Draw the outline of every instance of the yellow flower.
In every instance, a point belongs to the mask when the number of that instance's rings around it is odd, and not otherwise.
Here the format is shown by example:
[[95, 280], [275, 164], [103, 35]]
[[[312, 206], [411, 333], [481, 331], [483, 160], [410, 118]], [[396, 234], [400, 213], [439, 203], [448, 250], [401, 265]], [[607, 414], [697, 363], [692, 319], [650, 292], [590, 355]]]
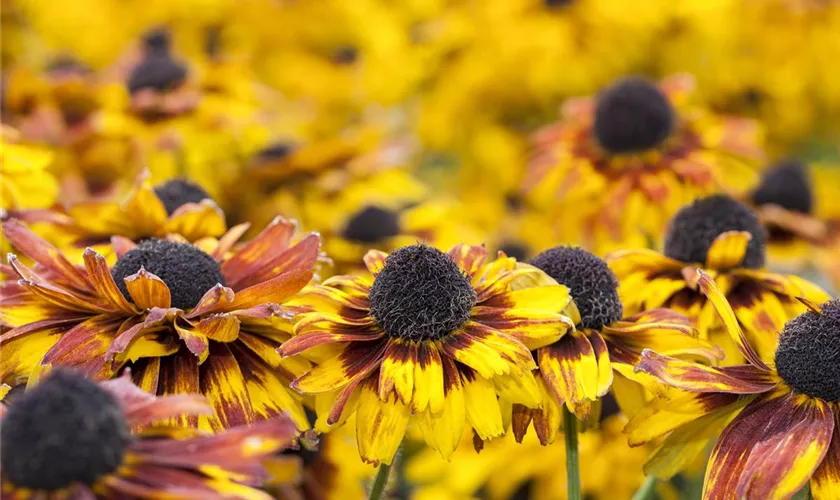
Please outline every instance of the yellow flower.
[[538, 255], [529, 262], [543, 271], [559, 283], [569, 288], [572, 300], [562, 312], [573, 320], [575, 328], [553, 342], [536, 349], [535, 357], [538, 365], [542, 404], [535, 409], [514, 404], [512, 428], [516, 438], [521, 439], [532, 421], [538, 437], [544, 445], [552, 443], [563, 424], [563, 404], [580, 419], [597, 418], [601, 409], [601, 398], [611, 390], [624, 411], [632, 415], [644, 404], [647, 397], [633, 369], [640, 359], [642, 351], [647, 348], [657, 349], [675, 356], [690, 356], [713, 360], [722, 356], [722, 352], [707, 342], [697, 338], [697, 333], [687, 318], [666, 309], [646, 310], [628, 317], [624, 315], [618, 292], [618, 282], [606, 263], [595, 255], [577, 247], [556, 247]]
[[604, 89], [596, 97], [569, 101], [564, 107], [564, 119], [534, 135], [536, 151], [523, 184], [524, 191], [557, 216], [556, 231], [563, 241], [582, 244], [600, 254], [620, 248], [647, 247], [650, 240], [659, 241], [667, 220], [684, 204], [699, 197], [717, 192], [746, 189], [756, 175], [754, 163], [760, 156], [756, 125], [750, 121], [719, 117], [687, 104], [687, 95], [693, 84], [688, 76], [666, 79], [658, 86], [638, 77], [625, 78]]
[[639, 444], [663, 436], [664, 440], [646, 467], [646, 471], [666, 477], [676, 472], [689, 459], [705, 448], [707, 442], [719, 434], [706, 469], [703, 498], [789, 498], [809, 482], [811, 494], [815, 499], [835, 498], [840, 484], [840, 427], [837, 423], [840, 398], [838, 372], [840, 302], [834, 299], [820, 306], [803, 299], [809, 310], [789, 322], [781, 329], [777, 348], [765, 356], [759, 354], [743, 332], [732, 308], [709, 274], [699, 271], [697, 282], [715, 308], [733, 341], [747, 361], [745, 365], [716, 368], [679, 360], [647, 350], [637, 368], [680, 390], [668, 400], [661, 400], [636, 417], [627, 427], [631, 444]]
[[266, 474], [260, 463], [263, 459], [292, 445], [297, 431], [288, 418], [282, 417], [246, 427], [238, 427], [214, 436], [183, 432], [158, 424], [167, 419], [213, 412], [201, 396], [189, 395], [157, 397], [136, 387], [127, 376], [97, 384], [69, 370], [54, 370], [38, 384], [19, 397], [2, 415], [0, 426], [2, 434], [2, 477], [0, 481], [3, 497], [12, 500], [74, 498], [105, 499], [119, 497], [146, 498], [169, 496], [197, 498], [236, 498], [252, 500], [267, 500], [271, 497], [255, 488]]
[[14, 215], [16, 211], [24, 211], [30, 209], [44, 209], [52, 207], [56, 202], [58, 194], [58, 183], [49, 169], [54, 154], [45, 148], [18, 143], [19, 134], [13, 129], [3, 126], [0, 131], [2, 142], [2, 151], [0, 155], [0, 208], [10, 215]]
[[756, 215], [744, 205], [724, 195], [716, 195], [696, 201], [681, 210], [670, 223], [663, 255], [653, 250], [629, 250], [616, 252], [608, 256], [607, 260], [621, 283], [621, 297], [626, 311], [631, 314], [647, 309], [665, 307], [689, 317], [699, 330], [702, 339], [709, 339], [726, 350], [726, 364], [741, 363], [740, 354], [723, 329], [724, 324], [714, 315], [712, 303], [698, 290], [695, 269], [700, 267], [716, 279], [724, 294], [732, 304], [738, 321], [761, 355], [768, 355], [776, 350], [777, 333], [786, 322], [805, 309], [795, 298], [803, 297], [816, 302], [827, 300], [828, 295], [817, 286], [797, 276], [777, 274], [765, 269], [766, 235]]
[[491, 262], [484, 247], [456, 245], [448, 254], [420, 244], [401, 248], [389, 255], [370, 250], [364, 260], [372, 276], [337, 276], [310, 290], [300, 301], [314, 310], [298, 315], [294, 330], [295, 336], [279, 349], [285, 357], [304, 352], [317, 361], [314, 368], [291, 383], [293, 388], [305, 394], [316, 394], [320, 428], [336, 425], [355, 413], [358, 448], [364, 462], [390, 464], [410, 422], [420, 428], [428, 445], [450, 458], [460, 441], [467, 422], [483, 440], [500, 436], [506, 431], [503, 418], [512, 402], [534, 408], [540, 405], [541, 397], [530, 351], [557, 340], [571, 327], [569, 319], [559, 313], [570, 300], [567, 290], [535, 268], [503, 256]]
[[237, 226], [217, 240], [201, 242], [201, 248], [174, 240], [148, 239], [136, 245], [125, 238], [115, 249], [118, 259], [113, 266], [91, 248], [84, 251], [84, 266], [74, 266], [62, 253], [14, 219], [5, 222], [2, 229], [10, 242], [37, 263], [30, 269], [12, 255], [9, 263], [20, 281], [4, 283], [0, 317], [9, 330], [0, 335], [0, 382], [15, 386], [33, 378], [46, 365], [75, 367], [90, 377], [108, 380], [130, 366], [133, 379], [142, 389], [161, 394], [199, 393], [207, 397], [214, 409], [214, 415], [179, 420], [172, 423], [215, 430], [252, 423], [286, 411], [301, 429], [309, 427], [300, 398], [288, 390], [289, 382], [310, 368], [303, 360], [281, 360], [274, 349], [288, 337], [289, 319], [298, 310], [285, 304], [310, 281], [319, 253], [319, 238], [313, 233], [292, 246], [295, 224], [279, 218], [251, 241], [232, 250], [247, 226]]

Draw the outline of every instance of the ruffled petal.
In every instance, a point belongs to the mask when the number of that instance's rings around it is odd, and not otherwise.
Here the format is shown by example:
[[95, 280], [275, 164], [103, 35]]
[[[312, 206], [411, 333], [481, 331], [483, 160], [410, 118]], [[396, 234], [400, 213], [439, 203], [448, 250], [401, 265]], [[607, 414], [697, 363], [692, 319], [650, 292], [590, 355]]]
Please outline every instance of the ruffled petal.
[[85, 250], [83, 257], [86, 270], [91, 281], [96, 290], [102, 298], [106, 300], [116, 311], [126, 314], [134, 314], [138, 311], [128, 302], [117, 287], [105, 258], [89, 248]]
[[157, 276], [147, 271], [141, 266], [140, 271], [123, 279], [134, 304], [141, 309], [150, 309], [156, 307], [165, 309], [171, 307], [171, 295], [168, 286]]

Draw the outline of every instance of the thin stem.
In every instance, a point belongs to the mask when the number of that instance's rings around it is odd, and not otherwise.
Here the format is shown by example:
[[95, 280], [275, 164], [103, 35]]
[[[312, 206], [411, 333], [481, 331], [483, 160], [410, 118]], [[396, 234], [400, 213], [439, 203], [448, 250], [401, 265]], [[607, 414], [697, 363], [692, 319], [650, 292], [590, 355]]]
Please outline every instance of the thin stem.
[[655, 476], [650, 475], [645, 478], [643, 483], [633, 496], [631, 500], [647, 500], [653, 497], [656, 487], [657, 480]]
[[581, 500], [581, 490], [579, 466], [578, 441], [577, 418], [563, 404], [564, 428], [566, 451], [567, 478], [568, 500]]
[[387, 484], [391, 467], [390, 464], [381, 463], [378, 468], [377, 474], [369, 496], [369, 500], [380, 500]]

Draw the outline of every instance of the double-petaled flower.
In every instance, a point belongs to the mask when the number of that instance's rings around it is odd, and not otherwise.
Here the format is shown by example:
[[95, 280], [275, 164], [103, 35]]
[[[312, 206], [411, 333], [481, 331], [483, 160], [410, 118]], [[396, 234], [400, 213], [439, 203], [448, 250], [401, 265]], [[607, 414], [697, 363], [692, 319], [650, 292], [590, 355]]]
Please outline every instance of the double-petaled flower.
[[661, 444], [646, 466], [647, 472], [666, 477], [676, 473], [704, 449], [707, 443], [719, 435], [706, 468], [704, 498], [788, 498], [810, 482], [811, 496], [817, 500], [837, 498], [840, 487], [840, 321], [840, 301], [834, 299], [821, 305], [802, 299], [809, 309], [780, 328], [778, 345], [772, 354], [763, 355], [751, 344], [730, 304], [711, 276], [700, 271], [697, 283], [715, 309], [747, 364], [717, 368], [705, 366], [646, 351], [637, 369], [677, 389], [652, 404], [633, 419], [627, 427], [631, 444], [639, 444], [662, 438]]
[[84, 266], [74, 266], [55, 248], [12, 219], [2, 225], [6, 237], [37, 264], [30, 269], [11, 254], [3, 274], [20, 279], [3, 283], [0, 319], [8, 329], [0, 336], [1, 382], [12, 385], [24, 383], [45, 365], [71, 366], [96, 379], [112, 378], [126, 367], [131, 367], [133, 380], [146, 391], [159, 394], [199, 393], [207, 397], [214, 409], [212, 417], [188, 418], [179, 423], [214, 429], [246, 424], [287, 411], [301, 429], [309, 426], [299, 397], [288, 389], [288, 383], [310, 367], [300, 360], [282, 360], [275, 350], [288, 337], [289, 319], [298, 309], [285, 304], [310, 281], [319, 253], [319, 237], [313, 233], [292, 245], [296, 225], [279, 217], [252, 240], [234, 247], [248, 226], [237, 226], [217, 240], [204, 241], [201, 248], [174, 240], [150, 239], [137, 244], [123, 239], [116, 247], [117, 263], [111, 268], [103, 257], [89, 248], [84, 254]]

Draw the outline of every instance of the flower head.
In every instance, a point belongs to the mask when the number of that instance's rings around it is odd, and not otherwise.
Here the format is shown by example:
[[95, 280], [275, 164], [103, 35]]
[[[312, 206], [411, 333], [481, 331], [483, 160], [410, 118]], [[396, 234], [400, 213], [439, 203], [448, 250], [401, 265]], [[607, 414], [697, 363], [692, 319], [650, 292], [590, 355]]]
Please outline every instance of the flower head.
[[541, 404], [541, 392], [531, 371], [536, 367], [529, 351], [555, 341], [571, 328], [571, 320], [560, 313], [570, 301], [566, 287], [559, 286], [539, 269], [503, 255], [491, 262], [484, 247], [457, 245], [447, 253], [419, 243], [398, 249], [389, 255], [370, 250], [364, 260], [372, 276], [336, 276], [309, 290], [299, 302], [313, 309], [298, 316], [293, 337], [278, 349], [283, 356], [301, 354], [316, 360], [314, 368], [291, 383], [300, 392], [316, 394], [320, 420], [316, 427], [327, 428], [355, 415], [356, 432], [361, 458], [370, 463], [391, 461], [410, 421], [420, 428], [428, 444], [447, 457], [456, 450], [467, 422], [483, 440], [504, 434], [504, 408], [514, 402], [533, 409]]
[[[719, 433], [706, 470], [703, 498], [788, 498], [808, 483], [815, 498], [828, 498], [836, 491], [840, 462], [840, 435], [837, 420], [840, 410], [840, 394], [837, 390], [840, 356], [838, 334], [840, 323], [840, 302], [835, 300], [819, 305], [803, 299], [809, 310], [791, 320], [781, 330], [777, 349], [768, 356], [761, 356], [744, 333], [734, 311], [709, 274], [699, 271], [698, 284], [713, 305], [747, 364], [722, 368], [708, 367], [647, 351], [636, 368], [675, 388], [669, 398], [657, 401], [634, 418], [627, 427], [631, 444], [639, 444], [663, 437], [662, 443], [646, 466], [648, 472], [667, 478], [684, 467], [703, 446], [688, 446], [689, 442], [703, 443]], [[675, 418], [661, 417], [669, 415], [680, 415]]]
[[201, 397], [191, 395], [156, 397], [137, 388], [128, 377], [97, 383], [69, 370], [55, 369], [43, 378], [38, 385], [28, 390], [3, 413], [0, 425], [3, 496], [14, 500], [30, 498], [34, 495], [44, 498], [99, 498], [132, 497], [149, 498], [165, 495], [219, 499], [235, 496], [259, 499], [270, 498], [255, 488], [267, 476], [260, 463], [264, 458], [293, 444], [298, 431], [288, 419], [280, 418], [210, 436], [198, 434], [186, 434], [156, 425], [163, 420], [185, 414], [193, 415], [212, 411]]
[[0, 375], [0, 382], [15, 385], [33, 378], [46, 365], [75, 367], [92, 378], [108, 379], [130, 366], [134, 380], [145, 389], [158, 394], [198, 393], [206, 396], [216, 411], [211, 417], [188, 417], [172, 423], [209, 429], [220, 429], [263, 420], [286, 411], [302, 429], [308, 426], [300, 398], [289, 391], [287, 384], [310, 366], [304, 362], [285, 362], [273, 351], [291, 330], [290, 319], [299, 309], [287, 304], [311, 279], [319, 254], [319, 237], [313, 233], [292, 245], [295, 224], [279, 218], [251, 241], [234, 247], [248, 226], [237, 226], [217, 240], [203, 240], [201, 248], [176, 240], [150, 239], [137, 244], [123, 238], [116, 247], [117, 261], [113, 266], [91, 248], [83, 253], [84, 266], [74, 266], [62, 253], [13, 219], [2, 224], [6, 237], [37, 264], [30, 269], [11, 254], [9, 263], [20, 281], [3, 283], [2, 321], [12, 328], [0, 335], [0, 353], [4, 360]]

